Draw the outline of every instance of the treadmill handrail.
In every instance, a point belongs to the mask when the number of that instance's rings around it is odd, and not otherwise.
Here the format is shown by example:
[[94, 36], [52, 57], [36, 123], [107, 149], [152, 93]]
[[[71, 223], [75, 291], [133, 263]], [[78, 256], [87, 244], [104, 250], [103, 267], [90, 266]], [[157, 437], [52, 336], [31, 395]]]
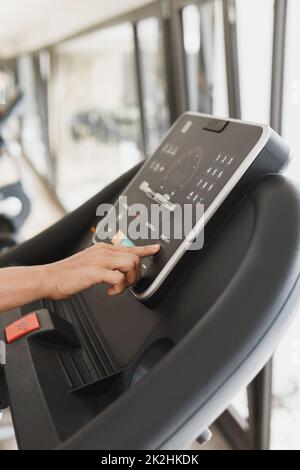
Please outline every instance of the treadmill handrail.
[[[263, 366], [274, 350], [274, 346], [279, 340], [292, 318], [290, 311], [299, 296], [300, 288], [299, 278], [300, 266], [300, 194], [295, 184], [281, 176], [270, 176], [263, 179], [250, 191], [246, 203], [253, 212], [255, 220], [251, 241], [243, 262], [225, 291], [212, 307], [193, 329], [143, 380], [125, 393], [102, 413], [62, 445], [60, 449], [173, 449], [183, 445], [185, 439], [190, 440], [192, 433], [195, 438], [228, 406], [234, 392], [250, 381]], [[238, 334], [232, 334], [229, 339], [222, 334], [229, 325], [235, 326]], [[273, 235], [272, 244], [269, 239], [270, 229]], [[195, 357], [199, 362], [199, 368], [195, 368]], [[196, 307], [191, 298], [191, 309]], [[214, 352], [217, 343], [219, 354]], [[248, 299], [245, 303], [241, 303], [241, 299]], [[278, 206], [278, 213], [273, 212]], [[240, 310], [240, 317], [235, 313]]]

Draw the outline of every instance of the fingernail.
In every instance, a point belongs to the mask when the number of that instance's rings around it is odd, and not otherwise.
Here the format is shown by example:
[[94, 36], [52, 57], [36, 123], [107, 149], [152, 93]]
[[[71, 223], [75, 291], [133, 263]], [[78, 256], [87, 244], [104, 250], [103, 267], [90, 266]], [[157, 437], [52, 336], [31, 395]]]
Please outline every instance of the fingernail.
[[152, 246], [154, 250], [155, 249], [160, 249], [160, 245], [158, 244], [156, 244]]

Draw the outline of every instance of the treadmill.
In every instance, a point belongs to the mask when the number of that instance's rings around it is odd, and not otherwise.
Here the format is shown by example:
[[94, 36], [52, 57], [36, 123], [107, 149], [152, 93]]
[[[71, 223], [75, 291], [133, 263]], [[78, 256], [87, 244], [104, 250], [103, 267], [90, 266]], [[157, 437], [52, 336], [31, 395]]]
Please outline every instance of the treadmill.
[[[238, 392], [252, 380], [269, 360], [294, 315], [299, 292], [300, 254], [300, 192], [296, 184], [280, 174], [290, 159], [290, 149], [280, 137], [267, 126], [191, 113], [185, 113], [173, 126], [151, 159], [127, 172], [82, 206], [36, 237], [0, 256], [0, 266], [39, 264], [53, 262], [101, 241], [104, 225], [110, 226], [109, 215], [99, 217], [99, 206], [110, 203], [121, 215], [119, 195], [126, 196], [125, 212], [137, 203], [158, 205], [164, 216], [172, 216], [176, 205], [200, 205], [204, 210], [193, 221], [192, 230], [182, 239], [169, 239], [158, 231], [156, 240], [162, 245], [158, 256], [143, 261], [141, 282], [119, 297], [107, 298], [105, 286], [100, 285], [64, 301], [41, 300], [0, 316], [0, 332], [3, 365], [0, 370], [0, 399], [3, 408], [10, 405], [19, 449], [48, 449], [147, 450], [182, 449], [205, 431], [229, 405]], [[121, 230], [105, 241], [125, 246], [142, 245], [150, 241], [141, 239], [133, 240]], [[7, 332], [12, 324], [21, 330], [20, 338], [8, 343]], [[192, 243], [204, 232], [204, 243], [201, 249], [191, 250]]]

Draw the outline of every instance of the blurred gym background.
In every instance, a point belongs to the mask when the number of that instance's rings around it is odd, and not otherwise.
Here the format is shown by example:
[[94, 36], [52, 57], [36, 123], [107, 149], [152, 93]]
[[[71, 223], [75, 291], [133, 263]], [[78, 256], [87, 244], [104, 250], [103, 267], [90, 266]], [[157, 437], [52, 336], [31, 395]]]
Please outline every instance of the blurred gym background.
[[[300, 179], [300, 64], [299, 43], [300, 0], [109, 0], [11, 0], [1, 2], [0, 11], [0, 168], [0, 215], [18, 221], [15, 228], [17, 241], [30, 237], [78, 206], [136, 163], [152, 154], [172, 122], [185, 110], [190, 110], [269, 123], [292, 145], [295, 157], [287, 172], [291, 178]], [[299, 428], [300, 424], [300, 317], [287, 334], [276, 354], [273, 363], [271, 448], [300, 448]], [[241, 423], [249, 419], [245, 391], [235, 401], [234, 408]], [[8, 417], [0, 427], [0, 439], [13, 437]], [[30, 216], [27, 212], [22, 220], [16, 218], [21, 204], [26, 204], [25, 196], [30, 202]], [[16, 193], [1, 191], [12, 184]], [[217, 446], [228, 447], [225, 442]]]

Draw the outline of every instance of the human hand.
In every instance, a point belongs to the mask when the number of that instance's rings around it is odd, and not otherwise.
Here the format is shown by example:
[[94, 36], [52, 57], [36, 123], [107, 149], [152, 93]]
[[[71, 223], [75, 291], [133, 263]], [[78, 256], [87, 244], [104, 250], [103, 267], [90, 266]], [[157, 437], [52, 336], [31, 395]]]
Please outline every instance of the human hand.
[[131, 286], [140, 280], [141, 276], [141, 258], [152, 256], [159, 252], [160, 246], [156, 245], [128, 248], [115, 246], [103, 243], [98, 244], [61, 261], [40, 268], [45, 269], [46, 281], [49, 287], [46, 297], [56, 300], [65, 299], [84, 290], [96, 285], [104, 283], [110, 286], [107, 291], [108, 295], [112, 296], [121, 294], [127, 287]]

